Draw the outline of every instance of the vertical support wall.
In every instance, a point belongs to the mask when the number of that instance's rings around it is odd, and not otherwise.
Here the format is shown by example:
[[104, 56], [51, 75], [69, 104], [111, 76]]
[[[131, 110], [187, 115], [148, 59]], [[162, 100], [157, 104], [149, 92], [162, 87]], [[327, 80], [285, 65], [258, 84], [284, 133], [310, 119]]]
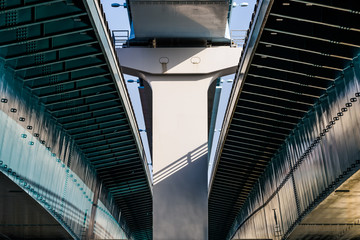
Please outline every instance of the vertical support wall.
[[[307, 114], [289, 136], [284, 144], [273, 158], [255, 187], [234, 223], [228, 238], [251, 239], [285, 239], [307, 214], [313, 209], [343, 182], [360, 168], [360, 61], [358, 56], [353, 62], [351, 66], [344, 70], [343, 76], [335, 81], [334, 83]], [[277, 217], [277, 225], [275, 221], [274, 210]]]
[[153, 93], [153, 169], [154, 179], [153, 222], [154, 240], [179, 240], [183, 239], [206, 240], [208, 231], [207, 216], [208, 212], [207, 203], [207, 185], [208, 123], [207, 92], [212, 78], [203, 75], [175, 76], [152, 76], [147, 78], [151, 85]]
[[[130, 236], [125, 224], [120, 217], [120, 213], [106, 191], [101, 187], [101, 183], [96, 177], [94, 170], [89, 166], [84, 157], [73, 141], [63, 130], [44, 110], [39, 103], [22, 85], [23, 81], [17, 77], [13, 71], [5, 66], [4, 62], [0, 60], [0, 171], [21, 187], [25, 192], [31, 196], [42, 206], [76, 239], [86, 238], [89, 225], [94, 225], [94, 238], [107, 239], [126, 239]], [[94, 203], [97, 211], [91, 211]], [[96, 190], [99, 194], [93, 195]]]

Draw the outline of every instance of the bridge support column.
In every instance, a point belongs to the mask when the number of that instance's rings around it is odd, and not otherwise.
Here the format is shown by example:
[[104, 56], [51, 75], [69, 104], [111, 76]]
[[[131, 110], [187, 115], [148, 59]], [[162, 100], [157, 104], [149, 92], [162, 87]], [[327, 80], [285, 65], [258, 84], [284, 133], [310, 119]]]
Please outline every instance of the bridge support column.
[[201, 76], [172, 76], [148, 77], [153, 93], [153, 185], [153, 228], [154, 239], [207, 239], [207, 157], [208, 149], [207, 140], [208, 136], [207, 117], [207, 91], [212, 78]]
[[145, 48], [126, 48], [118, 50], [118, 56], [124, 72], [131, 75], [138, 76], [149, 82], [152, 89], [153, 101], [153, 180], [153, 240], [179, 240], [183, 239], [206, 240], [208, 233], [208, 190], [207, 177], [208, 163], [207, 159], [208, 147], [208, 101], [207, 97], [208, 89], [212, 81], [220, 76], [230, 74], [235, 72], [240, 56], [240, 49], [225, 47], [217, 48], [159, 48], [155, 49]]

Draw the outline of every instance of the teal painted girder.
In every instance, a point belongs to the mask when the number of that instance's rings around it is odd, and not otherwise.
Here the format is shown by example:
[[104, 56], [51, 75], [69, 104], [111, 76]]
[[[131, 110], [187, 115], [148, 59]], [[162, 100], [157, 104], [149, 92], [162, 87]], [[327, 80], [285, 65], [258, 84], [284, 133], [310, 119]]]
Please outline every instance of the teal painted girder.
[[87, 1], [69, 0], [39, 0], [35, 1], [5, 0], [5, 4], [0, 6], [0, 57], [4, 59], [8, 67], [14, 70], [19, 79], [23, 82], [23, 86], [41, 101], [47, 110], [67, 133], [74, 138], [91, 165], [96, 169], [99, 177], [106, 186], [125, 217], [132, 236], [136, 239], [152, 239], [152, 197], [147, 175], [129, 121], [125, 108], [116, 87], [116, 83], [105, 56], [91, 17], [88, 13]]

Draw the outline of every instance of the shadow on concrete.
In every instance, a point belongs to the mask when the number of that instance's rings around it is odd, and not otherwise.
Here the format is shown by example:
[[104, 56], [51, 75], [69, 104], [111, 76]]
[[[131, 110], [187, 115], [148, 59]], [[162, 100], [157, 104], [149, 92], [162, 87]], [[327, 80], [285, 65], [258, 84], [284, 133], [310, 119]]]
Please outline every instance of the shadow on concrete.
[[185, 167], [193, 162], [194, 162], [204, 156], [205, 153], [206, 155], [208, 150], [207, 147], [207, 143], [205, 143], [187, 154], [183, 156], [166, 167], [159, 171], [155, 173], [153, 177], [154, 179], [154, 185], [158, 184], [159, 183], [171, 175]]
[[208, 154], [207, 143], [205, 143], [180, 158], [154, 175], [154, 199], [153, 203], [154, 209], [154, 239], [161, 240], [188, 240], [192, 239], [197, 240], [203, 240], [207, 239], [207, 220], [208, 211], [207, 202], [207, 156]]

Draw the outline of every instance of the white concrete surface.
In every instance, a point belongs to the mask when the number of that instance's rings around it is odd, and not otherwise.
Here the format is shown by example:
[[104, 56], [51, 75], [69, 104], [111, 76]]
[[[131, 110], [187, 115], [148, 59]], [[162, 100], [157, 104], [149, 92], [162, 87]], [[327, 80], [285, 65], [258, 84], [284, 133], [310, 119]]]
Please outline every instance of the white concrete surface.
[[123, 71], [127, 74], [133, 75], [145, 78], [145, 75], [154, 74], [211, 74], [215, 77], [227, 75], [234, 73], [238, 65], [242, 48], [218, 47], [214, 47], [212, 48], [121, 48], [117, 49], [117, 52]]

